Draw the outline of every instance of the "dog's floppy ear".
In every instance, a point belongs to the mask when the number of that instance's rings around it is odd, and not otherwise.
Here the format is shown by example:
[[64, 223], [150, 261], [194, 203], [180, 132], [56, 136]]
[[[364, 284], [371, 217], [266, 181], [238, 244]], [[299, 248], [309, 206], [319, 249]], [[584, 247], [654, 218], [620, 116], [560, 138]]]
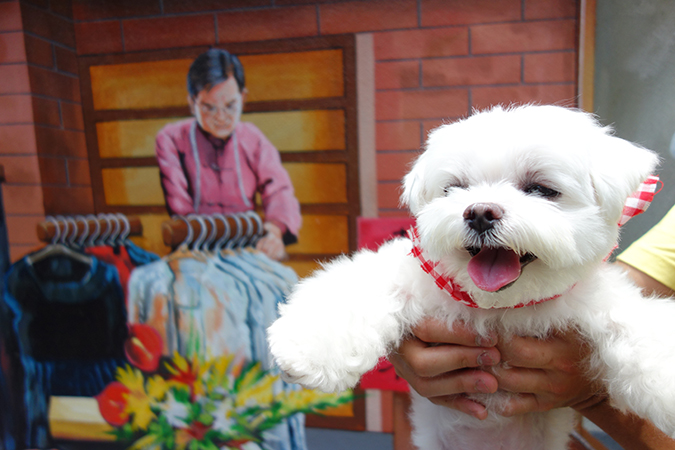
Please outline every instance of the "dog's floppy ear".
[[618, 221], [627, 198], [638, 189], [639, 185], [646, 180], [649, 175], [653, 174], [659, 162], [659, 158], [656, 153], [617, 137], [607, 134], [594, 143], [596, 148], [593, 154], [591, 177], [597, 200], [609, 220]]
[[407, 207], [414, 216], [428, 203], [427, 192], [424, 183], [424, 175], [426, 164], [424, 153], [415, 160], [409, 173], [406, 174], [403, 179], [403, 191], [400, 198], [400, 204]]
[[439, 171], [437, 157], [440, 148], [441, 154], [448, 146], [443, 144], [448, 141], [448, 131], [451, 129], [449, 125], [443, 125], [430, 132], [425, 143], [424, 150], [412, 164], [409, 172], [403, 179], [403, 191], [400, 198], [400, 202], [402, 206], [407, 206], [413, 215], [417, 215], [422, 208], [431, 201], [435, 196], [439, 194], [442, 188], [438, 184], [443, 181], [438, 178], [443, 176], [443, 171]]

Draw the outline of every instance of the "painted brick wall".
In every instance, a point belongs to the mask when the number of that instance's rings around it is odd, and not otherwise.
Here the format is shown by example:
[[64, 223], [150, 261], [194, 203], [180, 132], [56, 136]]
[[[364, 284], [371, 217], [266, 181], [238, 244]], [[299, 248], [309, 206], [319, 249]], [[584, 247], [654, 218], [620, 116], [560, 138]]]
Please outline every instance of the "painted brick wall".
[[[42, 0], [31, 0], [31, 4], [21, 2], [26, 50], [34, 60], [6, 70], [29, 70], [30, 88], [36, 92], [31, 100], [11, 94], [0, 94], [0, 121], [6, 121], [7, 108], [3, 103], [14, 102], [29, 110], [37, 100], [42, 121], [35, 124], [35, 144], [39, 149], [46, 141], [54, 144], [51, 153], [38, 152], [42, 181], [56, 188], [44, 190], [45, 210], [68, 189], [77, 200], [73, 205], [85, 210], [92, 206], [85, 192], [90, 181], [83, 171], [86, 164], [77, 79], [73, 70], [73, 47], [78, 55], [113, 53], [207, 45], [227, 47], [227, 43], [315, 36], [343, 33], [370, 33], [374, 36], [376, 88], [376, 132], [379, 215], [402, 215], [398, 208], [398, 184], [410, 161], [416, 156], [428, 131], [442, 122], [467, 115], [473, 109], [500, 103], [532, 101], [576, 105], [576, 81], [578, 0], [367, 0], [363, 1], [299, 0], [71, 0]], [[0, 12], [0, 31], [3, 37], [18, 39], [4, 23], [11, 21]], [[74, 23], [74, 36], [68, 31]]]
[[73, 12], [76, 23], [77, 51], [81, 54], [157, 49], [196, 45], [224, 45], [233, 42], [279, 39], [343, 33], [372, 33], [374, 37], [376, 65], [376, 132], [379, 210], [381, 215], [398, 215], [398, 184], [408, 165], [422, 144], [426, 133], [444, 120], [464, 116], [473, 108], [501, 102], [528, 101], [575, 103], [577, 46], [578, 4], [576, 0], [396, 0], [342, 1], [283, 0], [267, 1], [167, 0], [152, 2], [74, 0]]
[[27, 2], [0, 2], [0, 116], [0, 164], [4, 164], [7, 181], [3, 188], [12, 260], [18, 258], [38, 245], [35, 226], [47, 214], [80, 214], [93, 212], [90, 176], [84, 135], [71, 4], [68, 0], [33, 1]]

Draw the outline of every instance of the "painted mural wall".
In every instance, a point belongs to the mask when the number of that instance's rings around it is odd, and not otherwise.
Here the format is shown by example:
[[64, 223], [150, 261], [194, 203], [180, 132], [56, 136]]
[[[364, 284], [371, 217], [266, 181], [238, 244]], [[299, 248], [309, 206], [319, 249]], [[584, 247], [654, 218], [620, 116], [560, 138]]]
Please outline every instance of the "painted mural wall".
[[[0, 85], [0, 162], [5, 168], [4, 196], [10, 260], [19, 264], [32, 254], [42, 274], [72, 281], [98, 266], [100, 257], [87, 250], [81, 260], [67, 252], [98, 247], [131, 259], [118, 263], [130, 272], [151, 264], [177, 274], [232, 264], [232, 254], [215, 245], [225, 228], [248, 222], [243, 218], [190, 220], [198, 246], [182, 250], [174, 243], [187, 242], [187, 224], [168, 216], [155, 155], [154, 137], [165, 124], [190, 116], [184, 80], [191, 60], [210, 47], [225, 48], [241, 56], [250, 90], [242, 120], [255, 124], [274, 145], [293, 184], [304, 220], [296, 244], [287, 246], [288, 258], [274, 267], [277, 278], [289, 281], [285, 288], [266, 280], [270, 291], [279, 293], [326, 259], [356, 248], [364, 188], [359, 183], [360, 151], [374, 152], [377, 179], [371, 194], [379, 217], [406, 218], [398, 204], [399, 182], [431, 128], [496, 103], [535, 102], [576, 105], [579, 5], [575, 0], [491, 0], [235, 1], [26, 0], [0, 2], [0, 78], [9, 81]], [[264, 369], [209, 355], [210, 340], [208, 320], [184, 313], [192, 304], [165, 309], [186, 318], [172, 335], [190, 337], [176, 354], [169, 351], [170, 336], [160, 313], [134, 313], [127, 284], [114, 285], [108, 306], [122, 315], [102, 337], [112, 348], [100, 365], [74, 368], [64, 363], [64, 346], [49, 347], [50, 339], [62, 343], [70, 330], [85, 342], [89, 321], [55, 327], [46, 316], [40, 316], [46, 328], [35, 339], [18, 325], [36, 323], [22, 300], [6, 305], [3, 368], [8, 377], [0, 382], [19, 419], [2, 422], [3, 431], [20, 430], [1, 448], [44, 447], [54, 438], [75, 442], [159, 436], [188, 439], [157, 424], [150, 434], [145, 406], [170, 392], [177, 404], [196, 399], [195, 389], [212, 389], [189, 384], [199, 365], [210, 378], [235, 384], [243, 402], [257, 389], [275, 384]], [[304, 402], [332, 406], [329, 416], [307, 419], [311, 426], [366, 429], [364, 400], [304, 398]], [[374, 149], [359, 148], [359, 106], [358, 91], [371, 88]], [[372, 88], [357, 84], [356, 39], [366, 34], [373, 44], [363, 60], [374, 81]], [[112, 215], [121, 213], [139, 230], [124, 238], [123, 223], [114, 231]], [[131, 391], [144, 401], [133, 414], [120, 405]], [[379, 431], [392, 431], [392, 417], [378, 410], [377, 426]], [[69, 260], [70, 274], [51, 274], [55, 260]], [[189, 436], [204, 438], [211, 424], [204, 418]], [[218, 436], [218, 442], [238, 448], [246, 443], [239, 437]], [[64, 373], [81, 370], [82, 380], [66, 387]], [[206, 317], [221, 307], [225, 294], [210, 302]], [[201, 278], [179, 277], [187, 290]], [[222, 288], [201, 282], [204, 295]], [[93, 369], [101, 373], [87, 384], [84, 379]], [[287, 438], [302, 426], [287, 424]], [[94, 238], [97, 223], [108, 235]], [[61, 216], [58, 227], [44, 216]], [[42, 341], [38, 351], [25, 345]], [[32, 264], [17, 267], [32, 274]], [[241, 253], [234, 265], [251, 255]], [[105, 434], [116, 427], [118, 435]], [[249, 324], [248, 333], [259, 335]]]

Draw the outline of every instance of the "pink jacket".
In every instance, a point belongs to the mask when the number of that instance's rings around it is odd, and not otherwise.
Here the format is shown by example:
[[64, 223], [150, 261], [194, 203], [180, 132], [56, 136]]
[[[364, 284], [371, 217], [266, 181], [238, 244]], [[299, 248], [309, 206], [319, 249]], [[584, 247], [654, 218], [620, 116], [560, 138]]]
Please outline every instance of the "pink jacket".
[[189, 119], [166, 125], [156, 136], [156, 151], [167, 208], [170, 214], [186, 215], [190, 213], [208, 214], [217, 213], [228, 214], [255, 209], [255, 193], [260, 193], [266, 221], [275, 223], [284, 232], [297, 236], [301, 223], [300, 207], [287, 171], [282, 167], [279, 152], [256, 126], [250, 123], [240, 122], [230, 138], [224, 141], [201, 130], [195, 119]]

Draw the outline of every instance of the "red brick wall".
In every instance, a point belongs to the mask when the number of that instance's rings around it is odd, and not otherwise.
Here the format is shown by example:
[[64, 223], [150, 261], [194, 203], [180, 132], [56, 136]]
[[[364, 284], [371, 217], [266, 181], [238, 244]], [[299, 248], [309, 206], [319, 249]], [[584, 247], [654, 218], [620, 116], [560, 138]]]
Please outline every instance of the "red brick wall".
[[71, 4], [68, 0], [34, 1], [28, 2], [0, 2], [0, 120], [0, 164], [4, 165], [7, 181], [3, 188], [11, 255], [15, 259], [38, 245], [35, 226], [47, 214], [69, 214], [93, 212], [90, 177], [84, 135]]
[[[73, 70], [73, 46], [78, 55], [100, 54], [206, 45], [226, 46], [233, 42], [294, 38], [343, 33], [372, 33], [374, 40], [376, 88], [376, 133], [379, 210], [381, 215], [398, 215], [398, 186], [408, 164], [421, 146], [428, 130], [447, 120], [467, 115], [472, 108], [498, 103], [531, 101], [575, 105], [578, 13], [578, 0], [380, 0], [358, 1], [304, 0], [72, 0], [72, 10], [66, 0], [31, 0], [35, 5], [21, 4], [27, 46], [36, 60], [28, 63], [32, 89], [44, 108], [39, 108], [46, 116], [49, 109], [60, 112], [59, 122], [54, 114], [36, 124], [36, 146], [48, 141], [55, 144], [52, 153], [40, 152], [40, 168], [44, 177], [47, 164], [68, 168], [67, 174], [54, 170], [53, 186], [71, 190], [78, 200], [74, 205], [83, 209], [90, 208], [90, 198], [82, 193], [90, 182], [84, 174], [73, 179], [70, 165], [86, 166], [77, 83]], [[0, 96], [0, 122], [7, 113], [1, 102], [27, 101], [9, 96]], [[45, 189], [45, 212], [59, 190]], [[60, 83], [59, 88], [50, 90], [42, 82], [45, 78]], [[6, 20], [0, 10], [0, 32]], [[68, 31], [74, 22], [74, 36]]]

